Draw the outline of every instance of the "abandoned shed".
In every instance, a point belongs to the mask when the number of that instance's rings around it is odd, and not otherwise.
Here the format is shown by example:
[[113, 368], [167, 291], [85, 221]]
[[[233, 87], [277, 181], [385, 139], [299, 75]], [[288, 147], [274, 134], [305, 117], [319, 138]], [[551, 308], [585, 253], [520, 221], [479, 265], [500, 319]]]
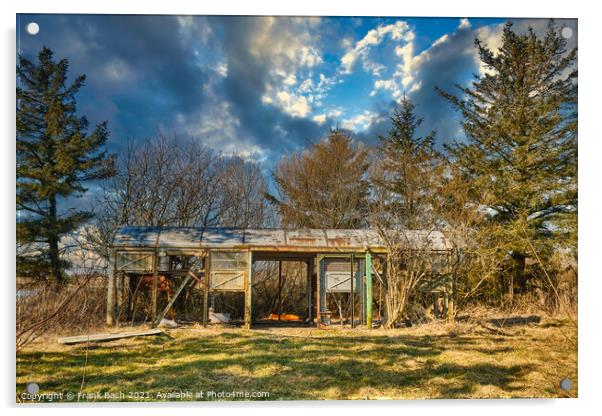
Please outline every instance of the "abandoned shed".
[[[254, 263], [262, 262], [300, 262], [306, 269], [306, 309], [304, 320], [308, 323], [329, 323], [331, 312], [328, 307], [327, 297], [342, 293], [348, 294], [352, 302], [350, 323], [352, 327], [356, 321], [371, 327], [373, 318], [373, 278], [382, 283], [382, 276], [386, 273], [384, 259], [388, 252], [376, 230], [306, 229], [255, 229], [168, 227], [129, 227], [118, 228], [113, 245], [112, 269], [109, 277], [107, 301], [107, 325], [115, 325], [130, 307], [132, 294], [137, 292], [142, 282], [146, 282], [151, 292], [152, 319], [155, 324], [162, 319], [185, 286], [195, 285], [204, 292], [202, 322], [207, 325], [209, 297], [214, 293], [237, 292], [244, 294], [244, 326], [250, 329], [252, 321]], [[432, 263], [444, 267], [450, 248], [449, 243], [442, 233], [435, 231], [406, 231], [410, 242], [426, 241], [429, 250], [437, 260]], [[157, 311], [157, 292], [177, 276], [181, 282], [162, 311]], [[360, 312], [355, 315], [356, 301]]]

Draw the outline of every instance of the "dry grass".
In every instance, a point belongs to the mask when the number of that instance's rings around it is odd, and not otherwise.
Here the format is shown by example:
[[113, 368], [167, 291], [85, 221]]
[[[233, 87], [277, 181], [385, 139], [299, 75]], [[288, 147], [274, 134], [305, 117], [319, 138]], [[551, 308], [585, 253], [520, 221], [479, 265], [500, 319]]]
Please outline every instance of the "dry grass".
[[[250, 331], [199, 327], [171, 330], [169, 336], [124, 340], [103, 344], [66, 347], [50, 342], [38, 342], [20, 353], [17, 358], [17, 401], [27, 382], [38, 382], [42, 392], [74, 392], [77, 400], [77, 392], [101, 394], [91, 400], [106, 400], [103, 393], [124, 393], [125, 397], [112, 396], [108, 400], [165, 400], [156, 393], [183, 392], [269, 391], [269, 400], [471, 398], [550, 397], [577, 397], [577, 330], [569, 321], [555, 319], [499, 320], [490, 320], [452, 324], [435, 323], [391, 331], [358, 329], [354, 330], [335, 328], [329, 330], [280, 328]], [[569, 392], [559, 389], [560, 378], [570, 377], [575, 387]], [[128, 392], [145, 392], [130, 398]]]

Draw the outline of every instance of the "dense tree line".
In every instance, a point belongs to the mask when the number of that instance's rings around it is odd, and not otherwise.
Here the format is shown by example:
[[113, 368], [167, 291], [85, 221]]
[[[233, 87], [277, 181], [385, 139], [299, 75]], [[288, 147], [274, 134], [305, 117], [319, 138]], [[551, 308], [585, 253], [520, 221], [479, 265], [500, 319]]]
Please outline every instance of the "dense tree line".
[[[439, 148], [435, 142], [436, 132], [420, 135], [423, 121], [411, 100], [405, 96], [391, 111], [391, 129], [373, 148], [355, 140], [348, 131], [336, 129], [303, 151], [282, 157], [272, 173], [273, 190], [259, 163], [216, 153], [196, 141], [160, 134], [138, 146], [130, 145], [115, 161], [102, 150], [109, 132], [103, 123], [88, 135], [86, 119], [76, 117], [75, 94], [83, 84], [83, 77], [66, 87], [67, 61], [53, 62], [50, 50], [43, 49], [37, 66], [21, 57], [18, 70], [17, 207], [22, 214], [18, 222], [18, 243], [41, 251], [53, 278], [60, 281], [63, 269], [57, 247], [60, 237], [91, 218], [89, 213], [80, 212], [58, 215], [57, 198], [84, 192], [85, 181], [103, 179], [104, 192], [99, 202], [93, 237], [106, 248], [117, 225], [262, 227], [275, 225], [310, 228], [376, 228], [389, 246], [387, 293], [388, 326], [398, 324], [415, 289], [432, 268], [432, 261], [419, 250], [408, 251], [406, 230], [443, 231], [453, 246], [450, 272], [457, 296], [495, 303], [512, 302], [515, 292], [556, 291], [563, 263], [557, 261], [560, 255], [576, 256], [577, 214], [577, 50], [568, 50], [558, 27], [552, 23], [542, 38], [532, 30], [520, 35], [508, 23], [503, 30], [502, 46], [496, 52], [476, 39], [475, 46], [486, 71], [466, 86], [458, 86], [458, 93], [439, 90], [441, 97], [459, 111], [465, 138], [454, 142], [449, 138], [439, 138], [447, 144]], [[20, 259], [20, 270], [32, 270], [32, 265]]]

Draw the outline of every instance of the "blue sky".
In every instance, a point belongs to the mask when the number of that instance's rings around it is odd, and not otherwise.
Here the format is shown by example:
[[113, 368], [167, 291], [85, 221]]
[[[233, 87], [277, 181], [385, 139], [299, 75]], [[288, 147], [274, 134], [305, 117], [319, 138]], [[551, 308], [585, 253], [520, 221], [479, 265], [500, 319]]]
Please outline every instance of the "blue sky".
[[[337, 125], [350, 130], [356, 140], [372, 143], [389, 128], [389, 114], [396, 101], [406, 93], [417, 105], [417, 112], [424, 118], [423, 131], [436, 129], [438, 144], [462, 137], [457, 115], [435, 92], [435, 86], [453, 92], [455, 84], [467, 84], [473, 75], [485, 71], [479, 64], [473, 43], [476, 36], [495, 49], [500, 45], [501, 26], [507, 19], [472, 18], [334, 17], [138, 16], [108, 15], [17, 15], [17, 51], [31, 60], [44, 44], [54, 50], [56, 59], [69, 58], [71, 75], [87, 74], [87, 82], [78, 97], [79, 112], [95, 123], [107, 120], [110, 132], [109, 149], [117, 152], [127, 139], [142, 140], [155, 134], [158, 129], [193, 138], [216, 150], [260, 160], [271, 166], [284, 153], [301, 149], [325, 136], [328, 129]], [[516, 30], [524, 31], [529, 25], [542, 33], [548, 24], [546, 19], [515, 20]], [[35, 37], [26, 33], [26, 24], [33, 21], [39, 23], [40, 31]], [[558, 21], [572, 28], [574, 34], [569, 46], [577, 41], [576, 20]]]

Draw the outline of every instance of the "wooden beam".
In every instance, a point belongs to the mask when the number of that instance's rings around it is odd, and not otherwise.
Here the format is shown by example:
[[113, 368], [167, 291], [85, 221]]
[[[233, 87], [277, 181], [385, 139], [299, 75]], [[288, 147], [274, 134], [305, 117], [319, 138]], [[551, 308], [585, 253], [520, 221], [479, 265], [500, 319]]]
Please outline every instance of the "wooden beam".
[[163, 333], [163, 331], [159, 329], [149, 329], [151, 330], [139, 331], [135, 331], [116, 333], [109, 333], [93, 334], [80, 336], [62, 337], [57, 339], [58, 343], [70, 345], [72, 344], [92, 342], [105, 342], [119, 339], [142, 336], [157, 335]]
[[153, 328], [159, 325], [161, 321], [175, 302], [177, 298], [183, 290], [186, 285], [193, 279], [193, 275], [188, 274], [176, 291], [174, 295], [160, 314], [154, 319], [152, 326]]

